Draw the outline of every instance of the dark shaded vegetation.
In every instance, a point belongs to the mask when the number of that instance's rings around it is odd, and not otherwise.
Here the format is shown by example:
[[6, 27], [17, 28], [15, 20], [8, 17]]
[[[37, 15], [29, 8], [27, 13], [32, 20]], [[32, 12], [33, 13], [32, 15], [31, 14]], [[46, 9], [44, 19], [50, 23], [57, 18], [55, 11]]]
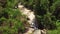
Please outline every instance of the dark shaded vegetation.
[[20, 1], [18, 0], [0, 0], [0, 34], [16, 34], [23, 33], [25, 29], [24, 25], [20, 19], [23, 15], [21, 13], [18, 8], [14, 9], [15, 5]]
[[[28, 8], [33, 9], [31, 10], [35, 11], [36, 19], [37, 17], [37, 22], [39, 27], [37, 28], [41, 29], [45, 29], [43, 28], [50, 29], [56, 29], [57, 28], [56, 23], [57, 20], [60, 20], [60, 15], [59, 17], [60, 13], [59, 15], [60, 12], [58, 11], [60, 11], [58, 6], [60, 6], [59, 4], [60, 2], [59, 0], [28, 0], [30, 1], [26, 0], [20, 0], [20, 2]], [[57, 8], [57, 9], [56, 10], [56, 8]]]
[[[23, 20], [21, 21], [21, 19], [19, 19], [23, 17], [24, 19], [26, 18], [21, 15], [21, 13], [19, 12], [19, 10], [18, 10], [18, 3], [21, 2], [21, 4], [23, 4], [26, 8], [30, 9], [35, 12], [36, 18], [37, 19], [38, 27], [39, 29], [49, 29], [50, 30], [58, 29], [59, 32], [59, 28], [58, 27], [60, 25], [59, 23], [60, 23], [59, 19], [60, 20], [60, 4], [59, 3], [60, 3], [60, 0], [0, 0], [0, 34], [19, 34], [19, 33], [23, 33], [25, 31], [25, 26], [26, 24], [24, 24], [24, 22], [27, 22]], [[29, 20], [29, 18], [26, 19]], [[58, 20], [59, 22], [57, 22]], [[23, 22], [23, 23], [22, 23]]]
[[0, 0], [0, 5], [4, 8], [6, 6], [7, 0]]
[[57, 17], [55, 18], [59, 20], [60, 20], [60, 7], [57, 7], [54, 13], [52, 14]]

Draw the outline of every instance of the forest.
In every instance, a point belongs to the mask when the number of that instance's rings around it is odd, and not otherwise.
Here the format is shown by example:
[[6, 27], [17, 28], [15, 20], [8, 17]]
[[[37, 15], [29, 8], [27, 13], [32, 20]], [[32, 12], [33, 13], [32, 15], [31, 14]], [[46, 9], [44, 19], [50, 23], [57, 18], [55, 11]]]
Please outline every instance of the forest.
[[[30, 19], [26, 18], [26, 15], [22, 15], [22, 14], [19, 8], [18, 7], [18, 3], [22, 3], [20, 4], [25, 5], [23, 6], [30, 10], [34, 12], [38, 26], [36, 27], [41, 30], [46, 29], [47, 30], [47, 34], [60, 34], [60, 0], [0, 0], [0, 34], [24, 34], [22, 33], [26, 32], [26, 26], [30, 27], [29, 26], [29, 23], [28, 25], [27, 20], [28, 20]], [[26, 22], [26, 23], [25, 24], [25, 22]]]

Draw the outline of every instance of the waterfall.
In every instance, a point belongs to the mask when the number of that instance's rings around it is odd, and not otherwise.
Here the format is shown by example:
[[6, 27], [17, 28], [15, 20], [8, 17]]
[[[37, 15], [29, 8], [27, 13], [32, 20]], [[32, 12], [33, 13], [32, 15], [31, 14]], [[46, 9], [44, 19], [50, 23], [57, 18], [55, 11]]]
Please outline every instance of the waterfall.
[[18, 6], [20, 10], [22, 13], [23, 14], [27, 16], [27, 18], [29, 18], [28, 22], [30, 25], [30, 26], [35, 28], [36, 29], [35, 23], [36, 19], [36, 18], [33, 11], [28, 9], [23, 6], [24, 5], [19, 4]]
[[[26, 16], [28, 19], [28, 21], [27, 21], [30, 25], [31, 28], [28, 29], [30, 30], [26, 33], [23, 34], [31, 34], [34, 30], [34, 33], [33, 34], [42, 34], [43, 33], [43, 34], [47, 33], [43, 30], [38, 29], [38, 23], [36, 22], [36, 18], [34, 13], [35, 12], [26, 8], [22, 5], [21, 5], [19, 2], [18, 7], [20, 10], [22, 14], [26, 15]], [[33, 28], [32, 29], [32, 27], [33, 27]], [[42, 32], [42, 33], [41, 33], [41, 32]]]

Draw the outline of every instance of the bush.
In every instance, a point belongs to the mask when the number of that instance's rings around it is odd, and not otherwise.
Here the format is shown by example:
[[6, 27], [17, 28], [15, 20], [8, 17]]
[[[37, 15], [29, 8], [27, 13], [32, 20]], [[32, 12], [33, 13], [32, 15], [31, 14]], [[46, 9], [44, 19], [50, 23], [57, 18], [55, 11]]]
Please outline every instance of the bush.
[[[5, 7], [4, 9], [1, 5], [0, 10], [1, 10], [0, 13], [0, 34], [14, 34], [23, 33], [25, 29], [24, 25], [23, 24], [20, 19], [22, 15], [18, 8], [16, 9], [14, 9], [15, 5], [19, 2], [19, 0], [15, 1], [17, 0], [9, 0], [5, 1], [7, 2]], [[2, 7], [2, 8], [1, 9], [1, 7]]]

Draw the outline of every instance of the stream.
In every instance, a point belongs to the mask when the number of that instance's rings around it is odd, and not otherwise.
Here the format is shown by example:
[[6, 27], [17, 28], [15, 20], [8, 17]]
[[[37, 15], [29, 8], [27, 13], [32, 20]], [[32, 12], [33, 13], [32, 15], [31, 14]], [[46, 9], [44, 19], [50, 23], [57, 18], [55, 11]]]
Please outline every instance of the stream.
[[27, 16], [28, 19], [29, 17], [29, 20], [27, 21], [30, 25], [30, 26], [29, 30], [25, 33], [23, 34], [41, 34], [41, 30], [37, 28], [36, 18], [34, 12], [34, 11], [28, 9], [24, 7], [24, 6], [19, 3], [18, 6], [18, 7], [22, 13], [23, 14]]

